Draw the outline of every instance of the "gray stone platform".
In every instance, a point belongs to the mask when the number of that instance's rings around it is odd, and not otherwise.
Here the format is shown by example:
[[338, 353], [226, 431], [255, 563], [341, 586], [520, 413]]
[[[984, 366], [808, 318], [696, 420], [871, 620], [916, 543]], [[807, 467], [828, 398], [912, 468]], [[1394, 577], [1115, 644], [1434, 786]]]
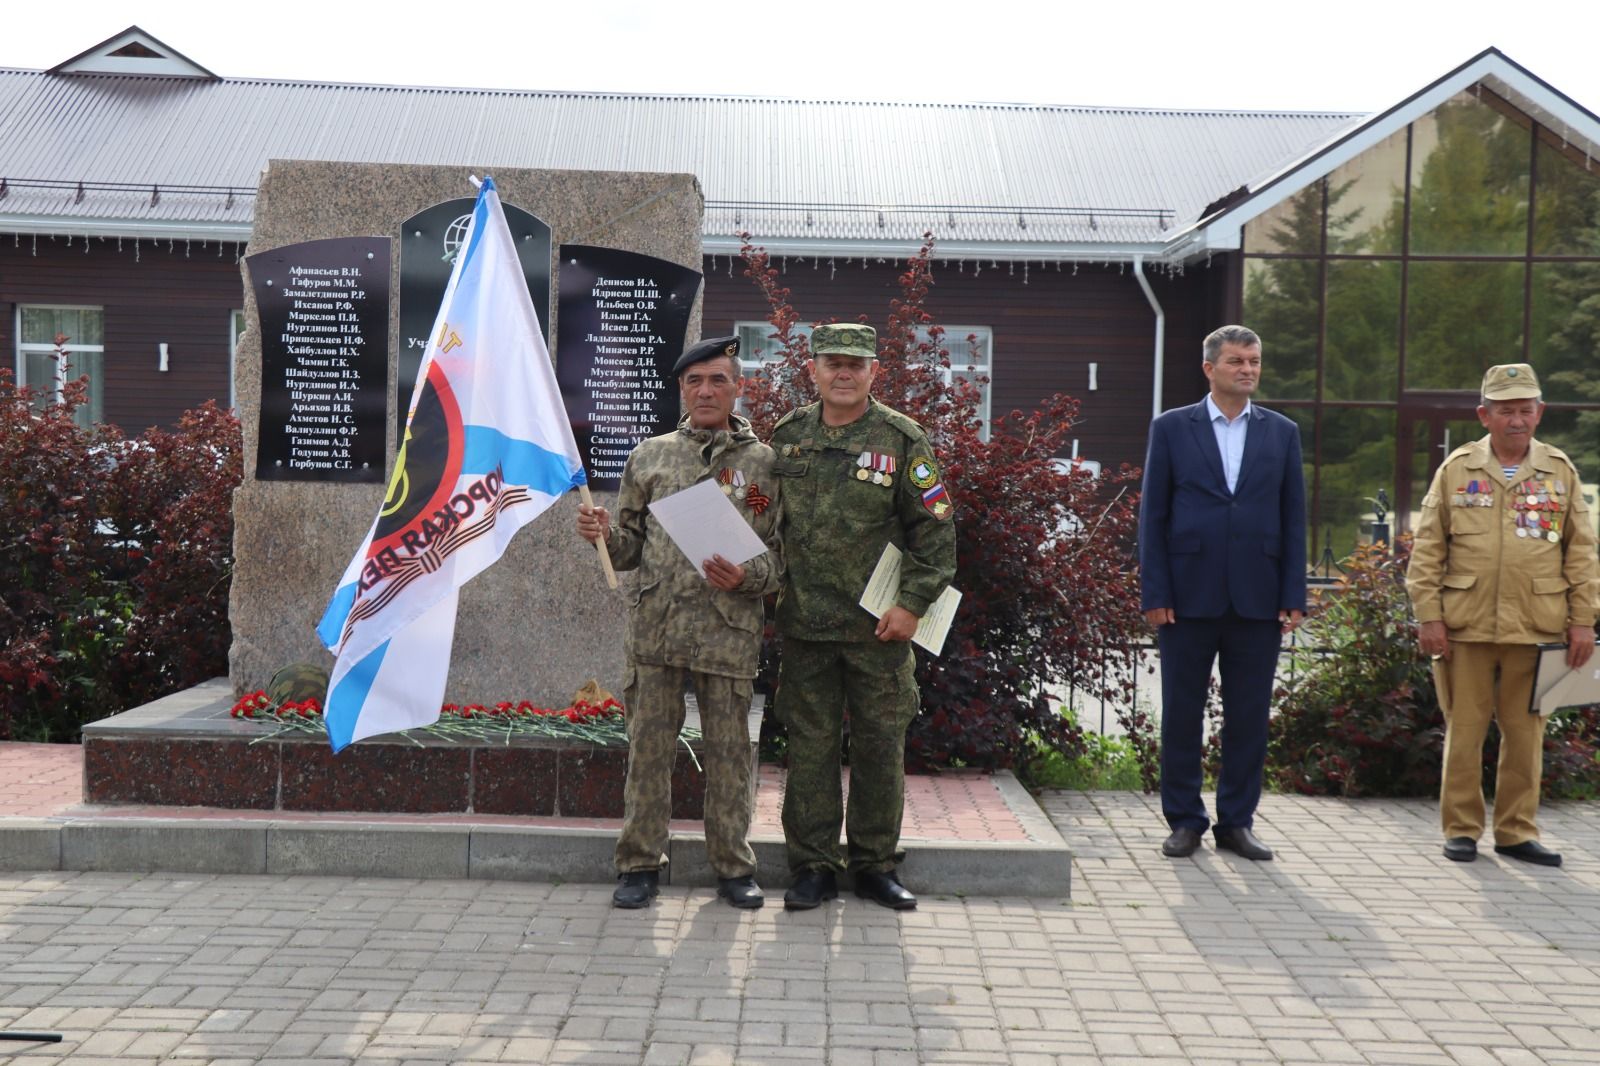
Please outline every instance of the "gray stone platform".
[[[0, 870], [163, 871], [210, 875], [249, 874], [613, 883], [612, 851], [621, 820], [615, 818], [511, 816], [479, 813], [374, 813], [83, 802], [86, 749], [57, 745], [0, 744]], [[1066, 896], [1071, 889], [1072, 853], [1033, 797], [1009, 774], [967, 774], [908, 778], [902, 874], [907, 885], [917, 892]], [[763, 885], [780, 886], [788, 879], [780, 817], [784, 777], [781, 768], [759, 767], [752, 837]], [[676, 818], [670, 826], [666, 883], [687, 887], [712, 884], [701, 822]], [[181, 767], [153, 767], [151, 773], [183, 772]]]

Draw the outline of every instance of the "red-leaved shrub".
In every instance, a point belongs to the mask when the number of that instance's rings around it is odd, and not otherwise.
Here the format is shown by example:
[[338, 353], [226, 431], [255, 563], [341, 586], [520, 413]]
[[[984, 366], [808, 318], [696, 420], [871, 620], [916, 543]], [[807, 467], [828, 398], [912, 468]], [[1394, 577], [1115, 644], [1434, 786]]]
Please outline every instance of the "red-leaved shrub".
[[225, 672], [230, 633], [226, 617], [232, 545], [231, 493], [240, 480], [241, 453], [238, 420], [211, 404], [186, 414], [174, 430], [153, 429], [131, 440], [110, 423], [83, 428], [73, 418], [86, 399], [86, 378], [65, 383], [60, 399], [47, 402], [31, 389], [17, 386], [11, 371], [0, 369], [0, 738], [72, 741], [83, 723]]

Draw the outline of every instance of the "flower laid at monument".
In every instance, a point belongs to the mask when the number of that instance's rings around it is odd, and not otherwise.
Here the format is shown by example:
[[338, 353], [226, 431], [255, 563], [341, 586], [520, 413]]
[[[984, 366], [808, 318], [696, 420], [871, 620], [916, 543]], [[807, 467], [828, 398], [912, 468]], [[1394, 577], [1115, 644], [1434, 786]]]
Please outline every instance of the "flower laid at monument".
[[[418, 744], [416, 733], [427, 737], [508, 743], [517, 737], [584, 741], [597, 744], [626, 744], [625, 712], [621, 703], [609, 695], [594, 704], [580, 698], [566, 708], [541, 708], [529, 701], [501, 701], [492, 705], [443, 703], [438, 721], [397, 733]], [[273, 724], [280, 728], [257, 739], [268, 740], [290, 732], [326, 735], [327, 729], [321, 701], [314, 697], [277, 701], [263, 689], [240, 696], [229, 712], [232, 717]], [[685, 744], [700, 737], [700, 730], [686, 726], [679, 737]]]

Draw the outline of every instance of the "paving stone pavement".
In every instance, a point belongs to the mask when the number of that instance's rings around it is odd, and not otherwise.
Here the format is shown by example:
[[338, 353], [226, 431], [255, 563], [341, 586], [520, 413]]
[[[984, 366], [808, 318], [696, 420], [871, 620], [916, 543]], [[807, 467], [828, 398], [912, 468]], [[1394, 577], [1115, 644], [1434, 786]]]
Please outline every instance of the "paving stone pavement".
[[1177, 862], [1158, 855], [1163, 832], [1153, 798], [1129, 793], [1048, 793], [1042, 803], [1077, 854], [1074, 899], [925, 898], [917, 911], [898, 915], [852, 898], [809, 913], [734, 912], [706, 890], [668, 888], [652, 910], [613, 911], [607, 887], [494, 882], [86, 873], [0, 874], [0, 1029], [63, 1031], [64, 1044], [0, 1044], [0, 1061], [95, 1064], [399, 1063], [774, 1064], [905, 1066], [916, 1063], [1138, 1066], [1346, 1063], [1379, 1066], [1594, 1066], [1600, 1046], [1600, 804], [1550, 805], [1542, 815], [1546, 841], [1566, 851], [1566, 869], [1544, 871], [1486, 855], [1470, 866], [1443, 860], [1432, 803], [1266, 797], [1256, 828], [1278, 851], [1277, 862], [1257, 864], [1210, 850]]

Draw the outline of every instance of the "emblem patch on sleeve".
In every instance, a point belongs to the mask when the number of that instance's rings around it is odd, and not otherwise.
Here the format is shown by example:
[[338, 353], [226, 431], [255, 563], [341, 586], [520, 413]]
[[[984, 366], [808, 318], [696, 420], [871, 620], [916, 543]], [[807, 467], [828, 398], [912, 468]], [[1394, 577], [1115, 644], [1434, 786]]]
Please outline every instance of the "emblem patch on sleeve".
[[928, 489], [936, 485], [939, 480], [939, 474], [936, 463], [931, 457], [923, 456], [912, 457], [909, 467], [909, 479], [918, 489]]
[[[937, 518], [942, 520], [948, 518], [952, 510], [952, 506], [944, 487], [941, 483], [936, 483], [921, 494], [925, 508]], [[916, 478], [913, 472], [913, 480]]]

